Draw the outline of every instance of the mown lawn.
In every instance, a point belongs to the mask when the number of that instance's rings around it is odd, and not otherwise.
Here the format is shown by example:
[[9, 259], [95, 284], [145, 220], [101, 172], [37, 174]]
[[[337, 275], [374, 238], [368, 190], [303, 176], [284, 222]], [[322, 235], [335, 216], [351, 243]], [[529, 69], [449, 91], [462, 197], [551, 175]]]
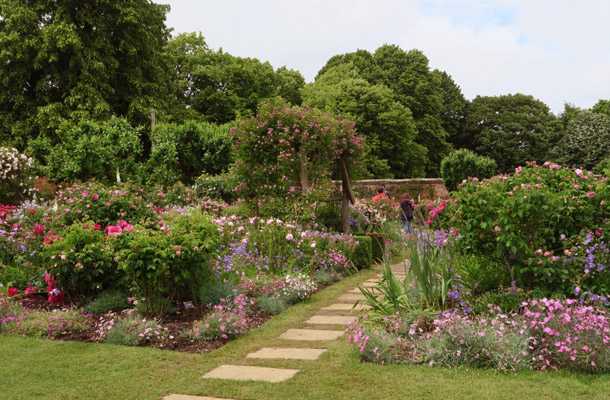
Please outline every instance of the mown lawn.
[[[0, 336], [0, 399], [20, 400], [24, 399], [157, 400], [169, 393], [215, 396], [239, 400], [348, 399], [372, 400], [377, 399], [602, 399], [610, 399], [610, 375], [593, 376], [564, 373], [546, 373], [534, 372], [506, 376], [492, 371], [439, 369], [422, 366], [382, 366], [360, 363], [357, 356], [343, 339], [328, 345], [329, 350], [319, 361], [307, 362], [245, 361], [245, 355], [264, 346], [282, 345], [275, 338], [287, 329], [301, 326], [303, 321], [321, 307], [333, 303], [334, 298], [351, 286], [368, 278], [373, 272], [367, 271], [322, 291], [307, 302], [293, 307], [260, 328], [212, 353], [202, 355], [186, 354], [152, 349], [41, 340]], [[302, 371], [294, 378], [281, 384], [241, 383], [201, 379], [204, 373], [223, 363], [248, 364], [298, 368]]]

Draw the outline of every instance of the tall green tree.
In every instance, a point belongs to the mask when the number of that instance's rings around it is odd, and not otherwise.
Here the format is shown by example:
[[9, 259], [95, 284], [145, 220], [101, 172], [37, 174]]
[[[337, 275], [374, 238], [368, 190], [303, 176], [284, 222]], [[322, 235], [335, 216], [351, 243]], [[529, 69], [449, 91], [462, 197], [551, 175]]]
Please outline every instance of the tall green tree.
[[531, 96], [520, 94], [484, 97], [479, 96], [472, 101], [466, 121], [466, 133], [474, 149], [480, 154], [490, 157], [496, 161], [501, 172], [506, 172], [528, 161], [544, 161], [548, 152], [549, 145], [558, 129], [557, 120], [550, 111], [547, 105]]
[[169, 31], [164, 22], [169, 7], [155, 4], [150, 0], [91, 0], [87, 1], [69, 0], [0, 0], [0, 110], [0, 139], [24, 148], [30, 138], [42, 135], [52, 135], [65, 119], [104, 119], [114, 114], [127, 117], [136, 125], [147, 120], [151, 108], [164, 108], [163, 100], [168, 92], [167, 67], [164, 55], [164, 48], [169, 37]]
[[600, 100], [592, 107], [591, 111], [592, 111], [596, 113], [601, 113], [606, 115], [610, 117], [610, 100]]
[[438, 176], [440, 161], [451, 149], [446, 126], [450, 127], [453, 123], [447, 119], [453, 114], [445, 111], [445, 103], [449, 101], [451, 94], [445, 92], [444, 86], [448, 83], [443, 81], [442, 77], [430, 70], [428, 59], [424, 54], [417, 50], [405, 51], [398, 46], [390, 45], [383, 45], [372, 54], [364, 50], [332, 57], [322, 69], [317, 77], [325, 74], [331, 69], [340, 65], [350, 65], [358, 76], [373, 85], [383, 85], [391, 90], [396, 100], [412, 114], [417, 130], [416, 142], [426, 147], [427, 151], [427, 160], [424, 165], [427, 175]]
[[283, 67], [276, 70], [267, 62], [262, 62], [254, 58], [243, 58], [234, 56], [221, 50], [216, 51], [209, 48], [201, 34], [189, 33], [176, 36], [168, 44], [167, 51], [174, 73], [174, 91], [178, 101], [170, 119], [200, 118], [214, 123], [225, 123], [233, 120], [239, 116], [254, 115], [261, 100], [277, 96], [281, 96], [293, 104], [301, 104], [300, 91], [305, 83], [303, 76], [297, 71]]
[[443, 128], [447, 133], [448, 137], [448, 141], [456, 147], [466, 147], [464, 141], [464, 131], [468, 106], [468, 102], [465, 98], [460, 87], [452, 78], [449, 74], [444, 71], [434, 70], [432, 74], [437, 83], [440, 88], [442, 101], [442, 105], [440, 115]]
[[566, 164], [590, 169], [594, 167], [602, 160], [610, 155], [610, 116], [603, 113], [598, 113], [587, 110], [580, 110], [572, 115], [565, 128], [562, 138], [558, 141], [554, 151], [559, 161]]
[[417, 128], [409, 109], [400, 104], [391, 90], [382, 84], [373, 85], [366, 80], [358, 77], [351, 65], [343, 64], [329, 69], [317, 78], [315, 83], [309, 85], [303, 90], [304, 104], [340, 115], [343, 115], [356, 122], [356, 130], [365, 137], [366, 150], [364, 163], [367, 175], [377, 177], [394, 177], [421, 176], [425, 175], [426, 148], [415, 142], [417, 135]]

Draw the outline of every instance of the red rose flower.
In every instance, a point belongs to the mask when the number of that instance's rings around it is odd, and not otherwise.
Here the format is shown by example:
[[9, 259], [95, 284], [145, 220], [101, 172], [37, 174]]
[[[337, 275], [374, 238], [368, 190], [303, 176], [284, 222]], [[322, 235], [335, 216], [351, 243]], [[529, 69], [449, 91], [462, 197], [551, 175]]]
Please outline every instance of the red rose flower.
[[106, 235], [111, 236], [117, 236], [121, 234], [122, 232], [122, 230], [120, 226], [116, 225], [110, 225], [106, 227], [105, 231]]
[[38, 288], [34, 286], [29, 285], [24, 291], [24, 295], [25, 293], [26, 297], [30, 297], [34, 295], [38, 292]]
[[13, 287], [9, 287], [8, 290], [8, 296], [11, 297], [17, 296], [19, 294], [19, 290], [18, 289]]
[[45, 232], [45, 226], [41, 224], [35, 224], [34, 228], [33, 229], [33, 233], [37, 236], [43, 236]]

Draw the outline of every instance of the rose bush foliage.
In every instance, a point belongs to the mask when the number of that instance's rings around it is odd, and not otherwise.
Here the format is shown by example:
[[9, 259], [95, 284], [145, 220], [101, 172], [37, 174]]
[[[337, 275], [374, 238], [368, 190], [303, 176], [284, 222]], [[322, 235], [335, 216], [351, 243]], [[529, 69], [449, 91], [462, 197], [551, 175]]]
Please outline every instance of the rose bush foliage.
[[[459, 232], [460, 238], [458, 244], [465, 251], [495, 259], [509, 271], [515, 284], [527, 288], [537, 288], [549, 293], [571, 294], [578, 283], [591, 288], [596, 285], [587, 276], [582, 249], [579, 257], [576, 243], [583, 243], [586, 236], [596, 232], [598, 236], [602, 235], [610, 214], [610, 188], [605, 178], [600, 178], [586, 171], [568, 169], [552, 163], [546, 163], [542, 166], [534, 164], [524, 167], [518, 167], [513, 175], [500, 175], [484, 181], [471, 179], [454, 194], [453, 199], [435, 222], [438, 226], [451, 227]], [[600, 279], [607, 281], [608, 270], [603, 268]], [[604, 285], [606, 294], [610, 288]]]

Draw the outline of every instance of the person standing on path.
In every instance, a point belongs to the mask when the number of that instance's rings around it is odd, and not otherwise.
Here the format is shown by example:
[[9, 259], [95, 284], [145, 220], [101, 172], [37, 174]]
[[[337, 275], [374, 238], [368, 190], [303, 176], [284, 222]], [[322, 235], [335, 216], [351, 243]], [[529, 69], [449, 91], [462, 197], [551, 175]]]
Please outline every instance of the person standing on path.
[[408, 196], [404, 196], [400, 202], [401, 218], [404, 227], [405, 233], [409, 234], [413, 234], [412, 222], [414, 215], [414, 205], [412, 201]]

